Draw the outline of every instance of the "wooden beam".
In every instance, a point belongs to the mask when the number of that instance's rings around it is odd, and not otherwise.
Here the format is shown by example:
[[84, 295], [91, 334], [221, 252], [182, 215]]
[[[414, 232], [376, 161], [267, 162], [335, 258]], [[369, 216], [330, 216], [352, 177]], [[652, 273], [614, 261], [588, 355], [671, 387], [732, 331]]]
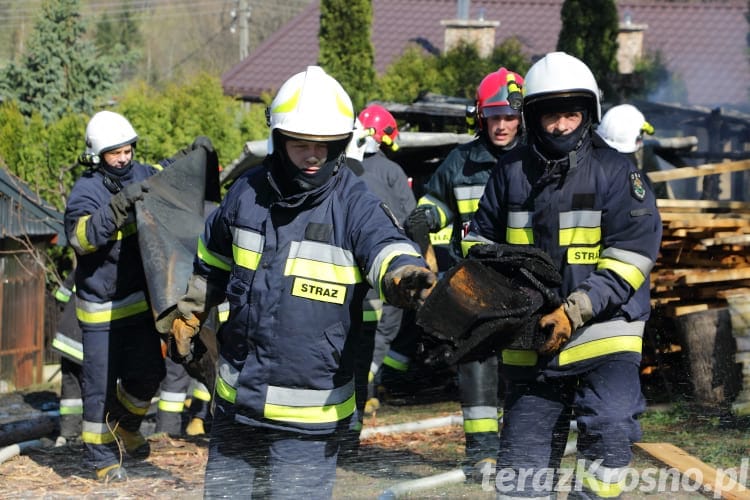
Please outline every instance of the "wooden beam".
[[678, 447], [670, 443], [636, 443], [635, 446], [668, 467], [672, 467], [693, 480], [700, 479], [702, 485], [705, 489], [718, 495], [718, 497], [730, 500], [750, 500], [750, 490], [722, 471], [712, 467]]
[[684, 200], [662, 199], [657, 199], [657, 207], [660, 209], [670, 210], [668, 209], [716, 209], [739, 210], [750, 211], [750, 203], [737, 201], [723, 201], [701, 200]]
[[672, 170], [647, 172], [647, 175], [652, 182], [661, 182], [682, 179], [732, 172], [750, 170], [750, 160], [743, 160], [741, 161], [716, 163], [712, 164], [706, 164], [694, 167], [680, 167]]

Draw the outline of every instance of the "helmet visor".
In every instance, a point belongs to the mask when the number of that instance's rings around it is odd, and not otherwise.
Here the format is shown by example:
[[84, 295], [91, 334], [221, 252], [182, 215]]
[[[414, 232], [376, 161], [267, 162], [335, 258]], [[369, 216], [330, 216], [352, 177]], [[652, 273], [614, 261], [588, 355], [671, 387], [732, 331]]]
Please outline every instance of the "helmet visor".
[[319, 142], [326, 142], [337, 141], [351, 138], [352, 132], [344, 134], [330, 135], [316, 135], [304, 134], [287, 131], [288, 130], [279, 129], [279, 132], [288, 137], [300, 140]]

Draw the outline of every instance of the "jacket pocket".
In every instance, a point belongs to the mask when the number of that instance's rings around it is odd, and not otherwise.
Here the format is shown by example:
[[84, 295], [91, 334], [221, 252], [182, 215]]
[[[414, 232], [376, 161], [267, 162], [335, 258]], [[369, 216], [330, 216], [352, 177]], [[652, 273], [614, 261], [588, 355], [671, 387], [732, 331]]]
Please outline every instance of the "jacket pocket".
[[319, 352], [328, 369], [333, 371], [337, 370], [340, 365], [342, 353], [346, 338], [346, 332], [341, 322], [338, 322], [325, 329], [318, 343]]

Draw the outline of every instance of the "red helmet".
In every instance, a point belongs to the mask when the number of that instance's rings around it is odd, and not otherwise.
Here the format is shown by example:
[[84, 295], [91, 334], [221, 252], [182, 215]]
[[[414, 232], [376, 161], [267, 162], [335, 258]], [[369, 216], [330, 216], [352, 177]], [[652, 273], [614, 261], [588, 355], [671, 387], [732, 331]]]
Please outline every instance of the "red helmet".
[[371, 137], [379, 144], [384, 144], [391, 147], [394, 151], [398, 149], [398, 145], [396, 143], [396, 139], [399, 133], [397, 124], [395, 119], [391, 113], [381, 105], [373, 104], [363, 109], [358, 117], [364, 128], [373, 130]]
[[476, 99], [476, 109], [479, 129], [483, 127], [483, 120], [488, 117], [503, 114], [520, 114], [523, 100], [523, 85], [524, 81], [522, 76], [501, 66], [496, 72], [486, 75], [477, 88]]

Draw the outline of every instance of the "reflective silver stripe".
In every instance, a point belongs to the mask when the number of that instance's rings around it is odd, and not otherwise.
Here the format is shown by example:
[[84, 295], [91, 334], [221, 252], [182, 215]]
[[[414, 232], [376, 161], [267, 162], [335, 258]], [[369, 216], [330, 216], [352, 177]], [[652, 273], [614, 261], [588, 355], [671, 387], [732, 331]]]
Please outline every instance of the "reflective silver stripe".
[[630, 336], [642, 337], [645, 327], [645, 322], [639, 321], [628, 322], [619, 319], [601, 323], [595, 323], [589, 326], [585, 326], [576, 331], [572, 339], [563, 347], [563, 351], [579, 345], [594, 341], [613, 337]]
[[82, 399], [80, 398], [63, 398], [65, 399], [60, 399], [60, 403], [59, 403], [61, 407], [78, 407], [82, 406]]
[[149, 306], [144, 292], [138, 291], [124, 298], [115, 301], [100, 303], [90, 302], [77, 297], [76, 308], [77, 317], [80, 321], [91, 324], [104, 323], [141, 313], [148, 310]]
[[275, 405], [295, 407], [308, 407], [312, 406], [316, 407], [341, 404], [349, 399], [354, 392], [354, 382], [353, 379], [344, 385], [330, 390], [299, 389], [284, 387], [272, 386], [267, 386], [266, 403]]
[[601, 211], [585, 210], [576, 210], [572, 211], [559, 213], [559, 229], [565, 229], [577, 227], [595, 228], [601, 226]]
[[165, 391], [162, 390], [160, 393], [159, 399], [163, 401], [176, 402], [184, 402], [186, 398], [186, 393], [181, 393]]
[[454, 216], [453, 212], [447, 204], [440, 200], [434, 197], [429, 194], [425, 194], [424, 196], [419, 199], [418, 205], [432, 205], [436, 207], [438, 211], [440, 218], [440, 222], [441, 228], [448, 224], [448, 222], [452, 220]]
[[600, 259], [608, 258], [629, 264], [637, 268], [646, 278], [649, 274], [655, 263], [650, 258], [636, 252], [609, 247], [603, 250], [600, 255]]
[[71, 338], [59, 332], [55, 332], [55, 337], [52, 342], [52, 347], [65, 354], [81, 361], [83, 360], [83, 350], [82, 343]]
[[497, 419], [497, 408], [492, 406], [467, 406], [462, 408], [462, 412], [464, 419], [470, 420], [485, 419]]
[[109, 434], [110, 430], [108, 426], [104, 423], [93, 422], [84, 420], [82, 423], [82, 430], [84, 433], [101, 434]]
[[117, 398], [129, 412], [138, 415], [145, 415], [151, 404], [151, 400], [142, 400], [131, 394], [126, 391], [121, 382], [118, 382], [117, 387]]
[[262, 253], [265, 237], [259, 233], [250, 231], [236, 227], [232, 227], [233, 243], [243, 249], [259, 253]]
[[533, 219], [532, 212], [524, 211], [509, 211], [507, 217], [507, 223], [508, 227], [516, 229], [525, 228], [531, 228]]
[[471, 215], [477, 210], [479, 201], [483, 194], [485, 189], [484, 185], [474, 185], [472, 186], [463, 186], [454, 188], [454, 193], [456, 200], [459, 213], [463, 215]]
[[223, 357], [219, 357], [218, 368], [218, 374], [221, 379], [228, 385], [236, 389], [239, 375], [240, 371], [236, 369], [227, 361]]
[[301, 242], [292, 242], [290, 246], [289, 259], [299, 258], [328, 263], [339, 266], [346, 267], [357, 267], [355, 256], [350, 251], [331, 245], [319, 242], [307, 241]]
[[384, 297], [380, 288], [382, 278], [386, 273], [388, 266], [393, 259], [401, 255], [408, 255], [416, 257], [421, 257], [420, 253], [416, 251], [414, 247], [406, 243], [394, 243], [386, 246], [377, 254], [367, 274], [367, 280], [382, 299]]

